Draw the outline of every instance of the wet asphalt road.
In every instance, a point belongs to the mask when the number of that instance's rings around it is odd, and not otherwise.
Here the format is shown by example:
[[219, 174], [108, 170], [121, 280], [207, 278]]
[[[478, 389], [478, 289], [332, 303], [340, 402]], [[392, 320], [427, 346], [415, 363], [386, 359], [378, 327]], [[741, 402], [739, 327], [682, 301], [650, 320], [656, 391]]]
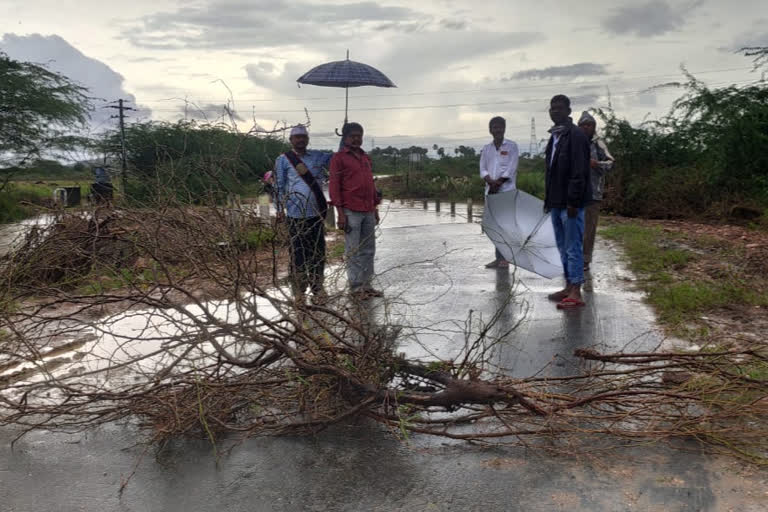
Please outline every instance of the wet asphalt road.
[[[697, 453], [694, 446], [683, 452], [661, 446], [618, 449], [609, 455], [585, 452], [576, 457], [548, 455], [523, 449], [485, 448], [414, 438], [403, 444], [378, 427], [363, 423], [341, 426], [316, 438], [252, 439], [241, 444], [217, 460], [207, 442], [180, 441], [158, 453], [144, 453], [132, 429], [112, 426], [82, 435], [32, 433], [10, 448], [14, 431], [0, 431], [0, 512], [63, 511], [141, 511], [186, 512], [209, 511], [539, 511], [559, 510], [620, 511], [768, 511], [767, 476], [733, 462]], [[515, 375], [522, 376], [541, 371], [555, 376], [575, 371], [570, 355], [577, 346], [596, 346], [602, 350], [648, 350], [662, 341], [654, 328], [652, 312], [630, 288], [631, 276], [608, 245], [599, 242], [586, 298], [589, 306], [580, 312], [558, 312], [545, 296], [559, 285], [525, 273], [488, 271], [482, 265], [492, 258], [493, 249], [476, 224], [431, 211], [396, 206], [392, 205], [382, 225], [377, 261], [380, 283], [390, 296], [407, 298], [409, 307], [395, 305], [389, 314], [406, 317], [412, 324], [463, 322], [469, 309], [488, 314], [496, 308], [512, 288], [523, 305], [509, 306], [497, 329], [521, 322], [500, 353], [497, 361]], [[404, 348], [415, 355], [428, 349], [447, 356], [461, 344], [461, 334], [439, 335], [425, 331], [418, 334], [424, 347], [413, 345]], [[133, 473], [130, 484], [119, 494], [121, 482]]]

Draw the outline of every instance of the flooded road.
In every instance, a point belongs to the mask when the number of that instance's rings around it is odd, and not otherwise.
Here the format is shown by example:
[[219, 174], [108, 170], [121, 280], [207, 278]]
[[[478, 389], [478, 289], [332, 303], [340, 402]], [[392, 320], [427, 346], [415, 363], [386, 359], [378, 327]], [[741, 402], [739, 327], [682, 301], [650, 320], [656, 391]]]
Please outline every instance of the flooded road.
[[[626, 448], [605, 454], [584, 448], [581, 456], [553, 456], [535, 450], [491, 448], [450, 443], [417, 437], [401, 443], [380, 427], [363, 422], [337, 427], [312, 438], [272, 438], [248, 440], [217, 457], [208, 441], [176, 441], [157, 454], [136, 445], [137, 435], [133, 428], [114, 425], [90, 432], [70, 435], [33, 433], [9, 447], [18, 431], [0, 430], [0, 509], [4, 512], [60, 511], [141, 511], [186, 512], [209, 511], [540, 511], [560, 510], [619, 511], [763, 511], [768, 500], [766, 474], [744, 468], [736, 462], [697, 453], [695, 445], [682, 452], [661, 446]], [[483, 268], [493, 255], [493, 248], [478, 226], [459, 216], [396, 203], [390, 204], [381, 227], [376, 264], [380, 284], [389, 297], [399, 297], [389, 314], [408, 319], [411, 325], [440, 325], [440, 334], [425, 328], [411, 334], [420, 341], [402, 348], [412, 354], [433, 352], [446, 357], [462, 345], [462, 333], [445, 328], [463, 321], [469, 310], [490, 315], [513, 290], [519, 303], [507, 307], [496, 329], [502, 330], [520, 323], [497, 356], [498, 364], [517, 377], [537, 373], [559, 375], [576, 372], [571, 355], [576, 347], [595, 346], [602, 350], [649, 350], [662, 342], [651, 311], [631, 285], [632, 277], [612, 247], [600, 241], [586, 295], [587, 309], [560, 313], [545, 296], [560, 285], [525, 272], [500, 272]], [[131, 475], [131, 480], [122, 494], [119, 486]]]
[[53, 220], [53, 215], [43, 215], [23, 220], [20, 222], [5, 224], [0, 224], [0, 257], [6, 254], [17, 244], [23, 239], [24, 234], [35, 227], [44, 227], [49, 225]]

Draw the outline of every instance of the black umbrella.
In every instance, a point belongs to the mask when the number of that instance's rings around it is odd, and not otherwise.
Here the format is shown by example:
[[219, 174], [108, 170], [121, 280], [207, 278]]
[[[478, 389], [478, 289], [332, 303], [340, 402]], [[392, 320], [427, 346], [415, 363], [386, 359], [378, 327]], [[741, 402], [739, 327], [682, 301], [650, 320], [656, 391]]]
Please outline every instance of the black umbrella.
[[[366, 64], [349, 60], [349, 51], [347, 51], [347, 60], [329, 62], [315, 67], [297, 79], [297, 83], [328, 87], [345, 88], [345, 116], [344, 123], [346, 124], [348, 120], [349, 88], [365, 86], [388, 87], [397, 87], [390, 79], [380, 71], [373, 67]], [[340, 135], [337, 129], [336, 134]]]

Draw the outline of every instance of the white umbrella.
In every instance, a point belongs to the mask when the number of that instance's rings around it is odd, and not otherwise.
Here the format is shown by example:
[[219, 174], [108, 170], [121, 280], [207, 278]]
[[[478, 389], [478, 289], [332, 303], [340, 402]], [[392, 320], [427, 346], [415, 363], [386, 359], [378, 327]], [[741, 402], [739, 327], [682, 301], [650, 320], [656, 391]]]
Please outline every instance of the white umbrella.
[[520, 268], [527, 270], [549, 279], [562, 275], [564, 271], [556, 243], [550, 215], [544, 213], [542, 200], [518, 190], [486, 195], [483, 219], [483, 227], [485, 232], [506, 260]]

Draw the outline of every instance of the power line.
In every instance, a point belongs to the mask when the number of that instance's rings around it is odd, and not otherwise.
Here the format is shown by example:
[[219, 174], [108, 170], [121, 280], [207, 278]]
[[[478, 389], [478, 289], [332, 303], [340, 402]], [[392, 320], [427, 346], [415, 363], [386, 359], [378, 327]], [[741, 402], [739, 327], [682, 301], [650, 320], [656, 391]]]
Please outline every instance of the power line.
[[[524, 100], [508, 100], [487, 102], [422, 105], [396, 106], [390, 107], [365, 107], [355, 108], [355, 112], [386, 111], [420, 110], [440, 108], [454, 108], [519, 104], [536, 103], [549, 101], [550, 98], [532, 98]], [[304, 113], [304, 109], [299, 110], [276, 110], [252, 111], [252, 114], [271, 114]], [[633, 96], [649, 92], [651, 91], [647, 88], [641, 90], [620, 92], [621, 93], [611, 93], [611, 97], [618, 97]], [[332, 109], [313, 109], [311, 113], [331, 113], [344, 112], [344, 108], [336, 108]], [[722, 82], [710, 84], [710, 86], [717, 86], [725, 84], [730, 84], [735, 85], [752, 82], [754, 80], [748, 80], [737, 82]], [[592, 94], [570, 95], [572, 101], [592, 97]], [[196, 109], [201, 112], [217, 112], [221, 109], [217, 108], [208, 108]], [[177, 112], [177, 109], [151, 109], [155, 112]]]
[[[630, 74], [615, 74], [616, 79], [607, 81], [603, 79], [590, 81], [563, 83], [539, 84], [503, 87], [448, 90], [417, 91], [402, 93], [356, 95], [355, 98], [370, 98], [385, 97], [383, 98], [417, 96], [458, 94], [500, 91], [513, 91], [570, 86], [575, 87], [593, 85], [607, 85], [617, 82], [621, 78], [629, 78], [633, 80], [671, 78], [682, 76], [679, 72], [674, 74], [667, 74], [634, 76]], [[273, 97], [265, 98], [239, 98], [238, 101], [253, 103], [261, 102], [296, 101], [338, 100], [340, 96], [319, 96], [315, 97], [288, 96], [277, 98]], [[689, 71], [693, 75], [697, 75], [741, 71], [751, 71], [752, 67], [741, 67], [696, 71]], [[155, 103], [172, 101], [180, 99], [173, 96], [173, 98], [142, 100], [142, 103]], [[217, 101], [221, 99], [197, 99], [198, 102], [205, 102]]]

